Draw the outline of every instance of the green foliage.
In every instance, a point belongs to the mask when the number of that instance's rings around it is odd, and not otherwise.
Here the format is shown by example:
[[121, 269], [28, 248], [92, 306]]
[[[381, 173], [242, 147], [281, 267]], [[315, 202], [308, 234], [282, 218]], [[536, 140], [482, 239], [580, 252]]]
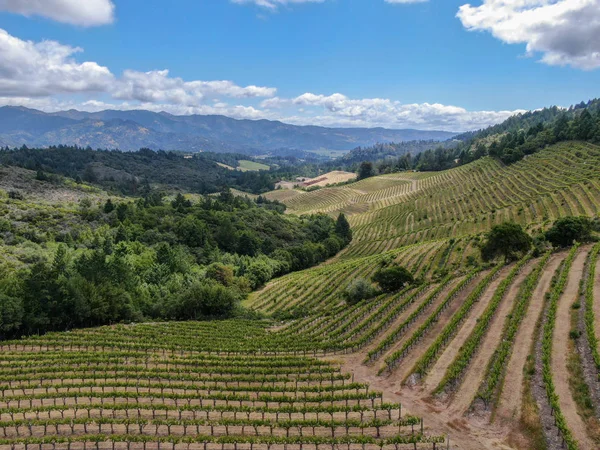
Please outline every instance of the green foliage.
[[359, 278], [352, 281], [346, 288], [344, 292], [344, 295], [348, 304], [353, 305], [359, 303], [360, 301], [367, 300], [373, 298], [376, 294], [376, 290], [365, 278]]
[[399, 290], [414, 282], [414, 276], [405, 268], [396, 264], [389, 266], [380, 268], [373, 276], [371, 280], [379, 284], [380, 288], [385, 292], [390, 292]]
[[359, 181], [373, 176], [375, 175], [374, 167], [372, 162], [368, 161], [365, 161], [360, 164], [358, 171], [358, 176], [357, 178]]
[[194, 282], [179, 296], [174, 300], [174, 304], [171, 307], [171, 315], [173, 319], [194, 320], [210, 317], [227, 317], [231, 315], [236, 303], [241, 299], [235, 295], [234, 291], [216, 282]]
[[600, 348], [598, 336], [597, 336], [595, 327], [596, 319], [594, 308], [594, 302], [599, 300], [594, 297], [594, 285], [596, 274], [596, 270], [598, 262], [598, 256], [600, 253], [600, 244], [596, 244], [590, 253], [588, 265], [588, 274], [585, 286], [585, 298], [586, 308], [584, 317], [586, 332], [596, 370], [600, 371], [600, 353], [598, 349]]
[[340, 213], [337, 219], [335, 227], [335, 232], [338, 237], [346, 244], [352, 241], [352, 231], [349, 223], [344, 214]]
[[315, 265], [334, 255], [348, 243], [336, 231], [336, 220], [322, 214], [299, 217], [285, 215], [268, 200], [258, 202], [223, 191], [219, 196], [199, 197], [192, 201], [181, 193], [167, 203], [153, 191], [136, 201], [111, 199], [99, 201], [83, 198], [76, 209], [65, 210], [51, 222], [53, 210], [37, 205], [25, 205], [33, 211], [41, 210], [40, 219], [31, 222], [25, 231], [13, 226], [12, 217], [2, 222], [2, 230], [18, 233], [13, 239], [15, 243], [44, 242], [44, 247], [38, 244], [16, 274], [13, 270], [0, 275], [0, 295], [3, 301], [0, 311], [0, 335], [8, 337], [59, 330], [149, 319], [196, 319], [208, 317], [227, 317], [237, 313], [239, 303], [248, 293], [278, 276]]
[[210, 279], [218, 282], [226, 287], [231, 286], [234, 282], [234, 271], [233, 267], [229, 266], [219, 263], [214, 263], [207, 267], [206, 273], [206, 277]]
[[584, 217], [574, 217], [571, 216], [558, 219], [546, 233], [546, 239], [554, 245], [558, 247], [566, 247], [571, 245], [575, 242], [585, 242], [590, 240], [593, 227], [591, 219]]
[[199, 154], [187, 159], [183, 153], [170, 152], [141, 149], [136, 152], [106, 151], [66, 146], [61, 146], [39, 149], [22, 148], [18, 150], [0, 149], [0, 163], [38, 171], [41, 181], [53, 181], [56, 174], [100, 185], [104, 188], [127, 195], [143, 195], [149, 184], [158, 184], [182, 190], [203, 194], [219, 192], [224, 185], [257, 194], [269, 191], [274, 189], [275, 178], [269, 171], [232, 171], [217, 165], [212, 154]]
[[482, 258], [488, 261], [498, 256], [502, 255], [508, 261], [515, 259], [517, 254], [523, 254], [530, 250], [533, 240], [523, 229], [520, 225], [511, 222], [507, 222], [502, 224], [494, 226], [491, 231], [487, 234], [486, 241], [481, 248]]
[[569, 428], [561, 409], [560, 403], [555, 388], [551, 361], [552, 353], [553, 338], [559, 301], [566, 287], [570, 270], [578, 250], [578, 246], [574, 246], [564, 263], [563, 267], [559, 269], [558, 277], [552, 288], [548, 301], [548, 310], [542, 333], [542, 376], [548, 399], [555, 418], [555, 423], [565, 442], [567, 450], [578, 450], [579, 446]]
[[23, 304], [21, 299], [13, 297], [0, 293], [0, 338], [11, 334], [20, 328], [23, 320]]
[[535, 289], [539, 282], [539, 278], [545, 269], [551, 255], [550, 251], [544, 255], [539, 263], [536, 267], [527, 277], [523, 283], [518, 293], [513, 307], [503, 330], [503, 334], [500, 343], [489, 361], [483, 381], [478, 391], [477, 397], [483, 400], [486, 405], [493, 401], [500, 392], [505, 378], [507, 364], [513, 348], [516, 343], [516, 337], [520, 326], [527, 312]]

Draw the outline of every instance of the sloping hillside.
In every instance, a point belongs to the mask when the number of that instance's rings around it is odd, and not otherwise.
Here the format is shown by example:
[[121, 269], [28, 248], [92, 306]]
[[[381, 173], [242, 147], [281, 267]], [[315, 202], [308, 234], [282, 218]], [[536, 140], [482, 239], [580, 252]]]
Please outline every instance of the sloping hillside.
[[12, 147], [44, 147], [52, 145], [63, 145], [132, 151], [142, 148], [189, 151], [236, 152], [257, 155], [281, 149], [310, 150], [324, 148], [335, 150], [349, 150], [362, 145], [372, 145], [378, 142], [405, 141], [422, 139], [445, 140], [456, 134], [442, 131], [399, 130], [355, 128], [329, 128], [314, 126], [297, 126], [269, 120], [238, 120], [223, 116], [179, 116], [142, 110], [124, 111], [109, 110], [92, 113], [72, 110], [48, 114], [41, 111], [20, 107], [1, 107], [0, 112], [0, 140]]
[[[333, 215], [344, 212], [352, 225], [355, 239], [340, 256], [324, 265], [278, 279], [250, 298], [251, 307], [276, 317], [296, 319], [277, 332], [281, 339], [298, 334], [312, 341], [315, 348], [336, 353], [347, 371], [387, 392], [395, 392], [409, 408], [435, 422], [438, 430], [471, 437], [473, 448], [498, 448], [501, 444], [513, 448], [537, 448], [534, 439], [539, 436], [552, 442], [571, 439], [579, 441], [581, 449], [598, 445], [594, 421], [583, 423], [577, 401], [568, 386], [578, 378], [572, 358], [578, 355], [568, 337], [573, 327], [585, 334], [584, 320], [571, 315], [571, 306], [577, 297], [579, 282], [588, 287], [588, 309], [599, 311], [600, 298], [593, 294], [596, 251], [588, 245], [565, 252], [530, 255], [508, 266], [481, 264], [479, 247], [483, 236], [493, 225], [514, 220], [533, 234], [550, 226], [555, 219], [566, 216], [597, 216], [600, 211], [600, 146], [569, 141], [536, 153], [508, 167], [489, 157], [458, 168], [436, 173], [401, 173], [371, 178], [346, 186], [319, 190], [282, 200], [297, 214], [324, 211]], [[342, 295], [353, 279], [370, 279], [383, 261], [396, 260], [426, 284], [349, 306]], [[534, 410], [542, 410], [542, 417], [552, 417], [550, 411], [560, 408], [564, 423], [541, 423]], [[536, 380], [523, 373], [536, 360], [528, 357], [531, 351], [539, 362], [538, 373], [549, 373]], [[535, 326], [539, 319], [555, 332], [543, 344]], [[543, 353], [548, 349], [556, 355], [547, 369]], [[599, 351], [592, 336], [588, 350]], [[565, 280], [563, 285], [552, 284], [552, 278]], [[592, 378], [592, 391], [597, 388], [597, 379]], [[553, 381], [550, 373], [562, 374]]]

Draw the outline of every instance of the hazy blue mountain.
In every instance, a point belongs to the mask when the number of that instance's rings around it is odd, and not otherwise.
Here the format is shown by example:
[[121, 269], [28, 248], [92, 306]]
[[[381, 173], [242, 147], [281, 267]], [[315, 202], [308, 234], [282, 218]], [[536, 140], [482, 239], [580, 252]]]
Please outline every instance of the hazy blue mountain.
[[143, 110], [125, 111], [109, 110], [93, 113], [70, 110], [50, 114], [22, 107], [1, 107], [0, 112], [0, 141], [9, 146], [41, 147], [60, 144], [85, 146], [130, 151], [145, 147], [155, 149], [193, 151], [241, 152], [251, 154], [269, 153], [281, 149], [313, 150], [323, 148], [339, 150], [350, 150], [360, 146], [368, 146], [380, 142], [398, 142], [414, 140], [446, 140], [456, 134], [442, 131], [394, 130], [379, 128], [330, 128], [314, 126], [297, 126], [269, 120], [239, 120], [217, 115], [200, 115], [176, 116], [164, 112], [158, 113]]

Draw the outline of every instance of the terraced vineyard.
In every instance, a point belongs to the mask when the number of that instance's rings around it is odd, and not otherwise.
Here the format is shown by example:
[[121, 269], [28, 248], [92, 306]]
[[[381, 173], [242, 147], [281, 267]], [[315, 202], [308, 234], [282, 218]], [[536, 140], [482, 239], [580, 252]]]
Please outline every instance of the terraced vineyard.
[[367, 384], [355, 381], [334, 364], [305, 356], [285, 354], [285, 344], [280, 344], [281, 355], [269, 354], [236, 346], [239, 340], [253, 341], [267, 333], [262, 325], [232, 321], [216, 323], [179, 323], [121, 326], [50, 335], [2, 344], [0, 359], [0, 447], [7, 448], [79, 448], [87, 445], [96, 448], [145, 448], [149, 445], [171, 448], [223, 448], [227, 446], [257, 448], [319, 446], [329, 448], [341, 445], [380, 448], [431, 448], [446, 441], [446, 437], [431, 433], [421, 418], [410, 415], [399, 404], [384, 402], [381, 392], [372, 391]]
[[[287, 203], [294, 213], [346, 213], [353, 227], [354, 240], [342, 254], [322, 266], [279, 278], [251, 297], [249, 306], [287, 320], [275, 329], [281, 339], [306, 339], [327, 360], [336, 360], [359, 381], [367, 381], [405, 404], [413, 413], [427, 417], [438, 431], [450, 434], [460, 448], [537, 448], [542, 440], [550, 448], [600, 448], [597, 424], [600, 417], [599, 347], [600, 325], [600, 275], [597, 262], [598, 247], [583, 246], [567, 252], [529, 256], [509, 266], [482, 266], [479, 260], [479, 243], [484, 232], [504, 221], [515, 221], [534, 233], [549, 226], [556, 218], [572, 215], [597, 216], [600, 208], [600, 146], [573, 142], [551, 147], [509, 167], [489, 158], [441, 173], [401, 173], [372, 178], [343, 187], [324, 189], [291, 198]], [[355, 278], [369, 279], [383, 261], [397, 261], [426, 283], [348, 307], [341, 292]], [[595, 410], [590, 412], [569, 387], [580, 381], [584, 375]], [[574, 346], [573, 336], [583, 336]]]
[[[600, 449], [596, 420], [600, 417], [600, 281], [599, 246], [583, 245], [565, 251], [526, 256], [510, 265], [483, 264], [479, 258], [482, 234], [498, 223], [513, 219], [532, 231], [546, 227], [553, 219], [568, 215], [597, 215], [600, 208], [600, 147], [577, 142], [550, 147], [508, 168], [489, 158], [441, 173], [401, 173], [372, 178], [349, 185], [290, 196], [284, 200], [294, 213], [345, 211], [353, 225], [354, 240], [342, 254], [320, 266], [278, 278], [250, 297], [245, 305], [266, 316], [264, 320], [137, 324], [50, 334], [2, 344], [0, 356], [0, 450], [58, 449], [306, 449], [455, 449], [543, 448]], [[382, 264], [395, 260], [411, 271], [422, 283], [349, 306], [342, 295], [346, 286], [357, 278], [369, 279]], [[588, 403], [572, 392], [573, 385], [588, 386]]]
[[600, 160], [600, 149], [592, 144], [576, 143], [564, 143], [531, 156], [509, 168], [488, 157], [447, 172], [395, 174], [372, 178], [344, 187], [325, 189], [296, 197], [286, 202], [293, 212], [302, 213], [323, 211], [334, 214], [341, 211], [349, 215], [355, 240], [344, 256], [349, 257], [372, 255], [411, 244], [443, 238], [472, 235], [489, 229], [493, 225], [510, 220], [534, 228], [553, 219], [568, 215], [596, 215], [600, 210], [600, 187], [597, 171]]

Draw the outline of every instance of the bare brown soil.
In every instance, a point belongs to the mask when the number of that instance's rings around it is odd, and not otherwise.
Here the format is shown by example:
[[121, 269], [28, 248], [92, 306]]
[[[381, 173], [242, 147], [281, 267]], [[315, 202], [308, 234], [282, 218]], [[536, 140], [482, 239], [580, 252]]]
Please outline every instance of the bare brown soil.
[[593, 309], [595, 317], [595, 333], [598, 338], [600, 335], [600, 263], [597, 263], [596, 268], [596, 272], [594, 282], [594, 296]]
[[450, 344], [445, 350], [426, 376], [423, 386], [424, 391], [429, 393], [436, 388], [442, 379], [448, 367], [453, 361], [470, 334], [476, 326], [479, 317], [483, 313], [497, 288], [510, 269], [505, 267], [496, 279], [492, 281], [480, 299], [474, 306], [468, 317]]
[[451, 403], [450, 409], [461, 415], [465, 413], [473, 401], [480, 385], [482, 384], [489, 361], [497, 347], [502, 335], [506, 319], [512, 308], [516, 297], [521, 286], [527, 276], [533, 269], [535, 263], [531, 262], [518, 274], [504, 298], [501, 302], [493, 318], [477, 354], [471, 363], [468, 371], [459, 389], [455, 394]]
[[520, 417], [524, 390], [524, 376], [523, 371], [534, 340], [535, 327], [544, 306], [544, 295], [549, 289], [552, 278], [560, 263], [565, 257], [565, 253], [552, 256], [542, 274], [532, 296], [529, 307], [515, 339], [515, 344], [507, 368], [505, 377], [506, 383], [500, 395], [496, 416], [500, 420], [518, 421]]
[[582, 448], [587, 449], [593, 449], [595, 445], [588, 435], [585, 424], [577, 412], [577, 407], [569, 387], [569, 373], [567, 369], [569, 349], [569, 333], [571, 329], [571, 306], [578, 298], [580, 281], [584, 271], [585, 263], [589, 250], [584, 249], [579, 252], [573, 263], [565, 290], [559, 301], [557, 313], [552, 351], [552, 364], [553, 378], [561, 409], [566, 421], [567, 425]]
[[485, 426], [474, 425], [467, 420], [452, 413], [446, 409], [436, 408], [423, 399], [420, 393], [407, 388], [402, 388], [400, 378], [393, 374], [388, 377], [378, 377], [374, 368], [362, 364], [366, 351], [342, 357], [337, 357], [336, 361], [342, 364], [342, 369], [346, 372], [353, 373], [355, 381], [369, 383], [372, 389], [383, 392], [385, 402], [397, 402], [403, 404], [403, 413], [425, 417], [425, 431], [434, 434], [448, 434], [450, 438], [449, 448], [453, 450], [508, 450], [512, 448], [505, 443], [510, 429], [487, 425]]

